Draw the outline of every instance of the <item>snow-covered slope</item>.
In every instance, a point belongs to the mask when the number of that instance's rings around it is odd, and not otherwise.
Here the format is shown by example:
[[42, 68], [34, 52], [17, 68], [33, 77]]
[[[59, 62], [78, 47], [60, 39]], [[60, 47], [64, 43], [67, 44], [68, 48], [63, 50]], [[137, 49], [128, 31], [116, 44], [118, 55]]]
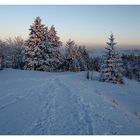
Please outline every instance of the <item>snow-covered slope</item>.
[[0, 134], [140, 134], [140, 83], [130, 80], [125, 79], [126, 85], [117, 85], [98, 81], [98, 73], [94, 73], [94, 80], [90, 81], [85, 79], [85, 72], [75, 73], [71, 72], [53, 73], [42, 72], [24, 71], [18, 70], [6, 69], [0, 72]]

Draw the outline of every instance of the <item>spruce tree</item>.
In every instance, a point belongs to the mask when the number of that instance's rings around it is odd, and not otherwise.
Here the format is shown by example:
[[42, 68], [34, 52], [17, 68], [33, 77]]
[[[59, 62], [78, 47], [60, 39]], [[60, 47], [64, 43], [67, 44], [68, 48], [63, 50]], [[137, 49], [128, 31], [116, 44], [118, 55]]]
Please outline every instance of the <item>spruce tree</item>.
[[105, 48], [106, 50], [105, 54], [103, 58], [103, 63], [101, 67], [101, 76], [100, 80], [102, 81], [114, 83], [119, 84], [117, 83], [121, 84], [124, 83], [121, 73], [121, 58], [119, 56], [118, 52], [117, 52], [115, 47], [116, 43], [114, 42], [114, 38], [113, 34], [111, 34], [109, 39], [109, 43], [108, 41], [107, 44], [108, 46]]
[[79, 46], [78, 51], [78, 59], [80, 66], [81, 71], [83, 71], [88, 70], [89, 56], [89, 55], [85, 47], [86, 46]]
[[60, 47], [62, 46], [62, 41], [61, 43], [59, 36], [58, 38], [57, 33], [54, 26], [53, 27], [53, 24], [48, 32], [48, 39], [50, 43], [49, 48], [49, 53], [51, 54], [49, 58], [50, 58], [50, 71], [59, 71], [61, 68], [61, 63], [62, 65], [61, 59], [62, 59], [60, 51]]
[[66, 64], [67, 70], [72, 71], [80, 71], [80, 67], [78, 59], [78, 50], [77, 46], [74, 41], [73, 41], [69, 39], [66, 43], [66, 50], [65, 54]]
[[51, 43], [48, 37], [48, 29], [46, 32], [45, 40], [41, 42], [39, 46], [41, 49], [41, 58], [39, 62], [40, 64], [39, 70], [48, 71], [50, 72], [54, 70], [53, 63], [52, 65], [53, 59], [52, 61], [53, 57], [53, 53]]
[[36, 19], [35, 19], [33, 24], [29, 30], [30, 30], [29, 39], [26, 41], [25, 46], [26, 44], [25, 55], [25, 65], [24, 69], [33, 70], [41, 70], [39, 69], [40, 67], [40, 63], [38, 63], [42, 60], [40, 60], [42, 57], [40, 45], [45, 39], [46, 33], [46, 29], [45, 25], [42, 24], [41, 21], [40, 17], [36, 17]]

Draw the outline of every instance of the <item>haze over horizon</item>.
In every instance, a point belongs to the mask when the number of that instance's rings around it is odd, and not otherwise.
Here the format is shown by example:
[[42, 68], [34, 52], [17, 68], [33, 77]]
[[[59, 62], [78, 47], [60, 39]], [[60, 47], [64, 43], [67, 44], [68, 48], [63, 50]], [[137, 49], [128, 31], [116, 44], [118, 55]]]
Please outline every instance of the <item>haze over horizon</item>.
[[42, 23], [49, 27], [52, 25], [54, 25], [57, 31], [61, 41], [65, 44], [66, 41], [70, 38], [75, 41], [79, 45], [85, 45], [86, 47], [101, 48], [105, 46], [111, 31], [114, 35], [119, 48], [140, 48], [140, 17], [139, 19], [140, 11], [140, 6], [136, 5], [130, 6], [112, 6], [96, 5], [74, 6], [70, 5], [66, 6], [67, 5], [59, 6], [55, 5], [51, 5], [44, 6], [46, 5], [30, 6], [25, 5], [19, 6], [20, 5], [14, 6], [4, 6], [0, 5], [0, 16], [1, 20], [0, 25], [0, 39], [4, 39], [10, 37], [20, 36], [26, 39], [28, 38], [30, 25], [34, 22], [35, 17], [40, 16], [42, 20]]

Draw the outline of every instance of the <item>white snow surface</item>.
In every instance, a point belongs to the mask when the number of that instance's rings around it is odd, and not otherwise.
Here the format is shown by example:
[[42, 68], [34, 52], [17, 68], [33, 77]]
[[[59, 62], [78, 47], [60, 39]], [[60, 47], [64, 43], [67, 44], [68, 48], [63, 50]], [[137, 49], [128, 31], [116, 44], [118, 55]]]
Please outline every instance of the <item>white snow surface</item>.
[[88, 80], [85, 78], [86, 72], [66, 72], [54, 73], [44, 72], [26, 71], [20, 70], [6, 69], [1, 71], [0, 72], [0, 135], [9, 134], [14, 134], [21, 135], [19, 134], [39, 135], [43, 134], [56, 135], [72, 135], [113, 134], [140, 134], [140, 83], [136, 81], [125, 79], [125, 85], [120, 85], [102, 82], [98, 81], [99, 73], [94, 72], [94, 80]]

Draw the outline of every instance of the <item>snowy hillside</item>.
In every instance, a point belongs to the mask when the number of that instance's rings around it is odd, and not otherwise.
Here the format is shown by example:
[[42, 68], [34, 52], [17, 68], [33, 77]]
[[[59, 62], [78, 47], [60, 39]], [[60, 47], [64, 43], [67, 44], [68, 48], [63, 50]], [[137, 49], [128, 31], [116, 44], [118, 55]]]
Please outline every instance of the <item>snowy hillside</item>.
[[130, 80], [125, 79], [125, 85], [119, 85], [101, 82], [98, 81], [98, 75], [100, 74], [94, 72], [94, 80], [89, 80], [89, 81], [85, 79], [85, 72], [73, 73], [75, 72], [51, 73], [45, 72], [25, 71], [9, 69], [4, 69], [6, 70], [0, 71], [0, 134], [140, 134], [140, 83]]

